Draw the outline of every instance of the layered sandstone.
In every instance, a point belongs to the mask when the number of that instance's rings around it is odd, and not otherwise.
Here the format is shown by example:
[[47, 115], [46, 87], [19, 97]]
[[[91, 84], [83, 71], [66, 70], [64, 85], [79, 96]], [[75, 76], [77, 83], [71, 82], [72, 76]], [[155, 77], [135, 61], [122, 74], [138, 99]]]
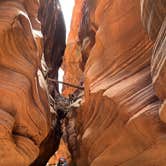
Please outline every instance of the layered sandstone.
[[[57, 112], [58, 113], [57, 107], [56, 106], [53, 100], [58, 100], [55, 98], [59, 96], [59, 88], [58, 84], [49, 80], [50, 78], [53, 79], [58, 80], [58, 70], [61, 65], [62, 61], [62, 58], [64, 54], [65, 46], [65, 33], [66, 33], [64, 20], [60, 5], [59, 0], [47, 0], [49, 1], [40, 0], [39, 17], [39, 19], [41, 23], [41, 29], [43, 36], [43, 47], [44, 56], [42, 60], [42, 66], [44, 69], [44, 75], [46, 79], [47, 77], [49, 97], [51, 104]], [[51, 156], [53, 156], [50, 161], [49, 164], [56, 163], [59, 158], [58, 155], [55, 155], [56, 150], [59, 149], [58, 154], [60, 155], [59, 151], [61, 152], [61, 147], [59, 148], [59, 144], [63, 146], [60, 142], [61, 134], [62, 136], [60, 117], [58, 116], [56, 120], [55, 125], [48, 137], [41, 145], [40, 148], [40, 154], [38, 158], [33, 164], [34, 166], [39, 165], [41, 165], [41, 161], [42, 162], [44, 166], [46, 165], [46, 161], [48, 161], [49, 160]]]
[[[35, 161], [33, 165], [45, 165], [49, 158], [58, 147], [60, 139], [60, 127], [57, 122], [58, 120], [56, 113], [52, 112], [48, 100], [48, 96], [47, 85], [44, 78], [42, 68], [41, 61], [43, 53], [43, 48], [42, 44], [43, 38], [41, 31], [41, 26], [39, 20], [37, 19], [38, 15], [38, 9], [42, 2], [37, 0], [1, 0], [0, 3], [0, 74], [0, 92], [1, 96], [0, 101], [0, 158], [0, 165], [3, 166], [15, 165], [20, 166], [29, 166], [35, 159], [39, 157], [39, 159]], [[51, 47], [50, 50], [55, 51], [57, 46], [58, 45], [57, 49], [61, 49], [59, 52], [60, 60], [63, 53], [64, 43], [56, 41], [58, 44], [54, 45], [55, 50]], [[52, 26], [55, 31], [56, 29], [57, 23]], [[54, 7], [56, 6], [58, 1], [54, 1]], [[54, 63], [54, 67], [58, 67], [60, 62], [58, 62], [57, 66]], [[46, 33], [44, 40], [49, 36]], [[61, 40], [65, 41], [63, 34]], [[52, 14], [56, 14], [57, 10], [56, 10]], [[63, 17], [57, 17], [61, 20]], [[60, 48], [61, 43], [62, 47]]]
[[[81, 60], [80, 65], [74, 66], [74, 63], [78, 63], [75, 53], [66, 51], [64, 64], [65, 68], [65, 80], [69, 82], [76, 79], [79, 83], [82, 73], [77, 73], [81, 68], [84, 73], [85, 101], [79, 110], [77, 110], [76, 124], [77, 140], [77, 156], [73, 156], [75, 161], [79, 166], [135, 166], [165, 166], [166, 160], [165, 154], [166, 152], [166, 139], [165, 141], [166, 132], [165, 115], [166, 107], [164, 102], [166, 94], [165, 88], [166, 78], [165, 59], [166, 39], [165, 35], [166, 27], [165, 28], [166, 5], [164, 0], [123, 0], [113, 1], [104, 0], [100, 1], [96, 0], [85, 0], [82, 4], [77, 0], [73, 16], [72, 27], [68, 41], [73, 40], [78, 41], [75, 45], [76, 48], [80, 47], [81, 56], [79, 56]], [[64, 93], [70, 94], [73, 90], [69, 89], [65, 89]], [[74, 28], [78, 27], [78, 22], [80, 27], [75, 35]], [[77, 12], [78, 6], [82, 9], [81, 15]], [[68, 140], [69, 145], [72, 140]], [[76, 22], [74, 18], [78, 18]]]
[[[72, 19], [70, 32], [67, 43], [65, 51], [65, 55], [63, 59], [63, 69], [65, 70], [64, 81], [77, 85], [81, 84], [80, 83], [80, 80], [82, 80], [82, 71], [79, 66], [79, 62], [82, 61], [81, 54], [81, 49], [79, 45], [78, 44], [79, 40], [78, 36], [79, 28], [79, 22], [81, 18], [81, 14], [82, 2], [81, 0], [75, 0], [76, 4], [73, 10], [73, 15]], [[63, 95], [67, 95], [75, 91], [75, 89], [71, 87], [68, 87], [64, 86]]]
[[159, 112], [160, 117], [163, 122], [166, 122], [166, 104], [165, 106], [166, 100], [166, 85], [165, 87], [166, 79], [166, 2], [162, 0], [158, 1], [155, 1], [148, 0], [144, 1], [140, 1], [142, 2], [141, 7], [142, 14], [142, 18], [144, 25], [144, 26], [152, 40], [156, 41], [155, 42], [155, 43], [152, 56], [151, 67], [152, 79], [154, 88], [157, 95], [162, 101], [162, 104], [160, 109]]

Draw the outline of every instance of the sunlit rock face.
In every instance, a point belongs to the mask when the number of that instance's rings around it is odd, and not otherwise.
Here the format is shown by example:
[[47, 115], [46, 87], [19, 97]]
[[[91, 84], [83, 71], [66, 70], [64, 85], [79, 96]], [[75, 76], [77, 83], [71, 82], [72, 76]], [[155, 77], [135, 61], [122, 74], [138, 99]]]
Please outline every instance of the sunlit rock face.
[[[41, 28], [40, 23], [37, 18], [38, 14], [39, 2], [38, 0], [33, 0], [29, 1], [25, 0], [1, 0], [0, 3], [0, 92], [1, 96], [0, 101], [0, 158], [0, 166], [7, 166], [13, 165], [22, 166], [29, 166], [38, 156], [43, 155], [41, 160], [37, 162], [39, 166], [45, 165], [53, 148], [54, 152], [58, 147], [60, 137], [59, 132], [60, 127], [57, 126], [57, 118], [56, 114], [50, 111], [50, 107], [48, 103], [47, 90], [47, 85], [43, 76], [41, 64], [42, 52], [43, 53]], [[43, 152], [47, 153], [46, 158]], [[54, 144], [50, 144], [52, 139]], [[56, 29], [56, 24], [53, 28]]]
[[[65, 53], [63, 60], [63, 69], [65, 70], [64, 81], [68, 82], [73, 84], [80, 85], [81, 80], [83, 80], [82, 71], [79, 64], [82, 60], [81, 53], [81, 49], [79, 45], [78, 44], [79, 40], [78, 37], [79, 27], [81, 16], [81, 12], [83, 0], [76, 0], [75, 3], [76, 4], [73, 10], [73, 13], [75, 13], [73, 16], [71, 24], [71, 27], [67, 43]], [[67, 95], [72, 93], [76, 90], [73, 88], [64, 86], [63, 95]]]
[[[79, 20], [79, 32], [75, 38], [80, 38], [78, 43], [81, 48], [82, 56], [86, 57], [86, 61], [81, 62], [85, 80], [84, 84], [85, 88], [85, 101], [82, 106], [77, 112], [76, 124], [77, 134], [77, 156], [75, 156], [75, 162], [80, 166], [116, 166], [132, 166], [136, 165], [143, 166], [165, 166], [166, 160], [165, 154], [166, 152], [166, 141], [165, 106], [163, 103], [166, 95], [165, 88], [166, 78], [165, 59], [166, 55], [165, 34], [166, 29], [165, 24], [165, 14], [166, 8], [164, 0], [157, 1], [147, 0], [125, 0], [111, 1], [105, 0], [101, 1], [97, 0], [87, 0], [82, 5], [82, 11], [81, 18], [74, 24], [74, 20], [71, 28], [77, 27]], [[70, 81], [70, 73], [74, 77], [73, 80], [78, 78], [77, 72], [71, 69], [66, 72], [65, 78]], [[76, 57], [73, 56], [74, 53], [70, 55], [64, 55], [75, 61]], [[77, 17], [78, 13], [74, 10], [73, 18]], [[64, 66], [67, 66], [67, 62], [64, 62]], [[76, 1], [76, 6], [80, 3]]]

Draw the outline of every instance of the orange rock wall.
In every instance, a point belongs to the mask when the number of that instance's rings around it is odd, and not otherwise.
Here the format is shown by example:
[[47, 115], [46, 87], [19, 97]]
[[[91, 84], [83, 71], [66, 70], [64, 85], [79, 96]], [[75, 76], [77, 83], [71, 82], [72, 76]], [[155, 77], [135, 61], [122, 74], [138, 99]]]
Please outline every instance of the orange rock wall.
[[[159, 1], [147, 0], [121, 0], [115, 1], [101, 0], [88, 0], [83, 3], [87, 3], [81, 14], [81, 19], [76, 10], [80, 4], [77, 0], [73, 16], [72, 28], [76, 28], [80, 22], [80, 24], [77, 36], [71, 29], [68, 41], [74, 37], [75, 41], [79, 37], [79, 41], [75, 47], [81, 47], [81, 52], [85, 54], [87, 58], [85, 66], [83, 61], [80, 63], [84, 65], [85, 91], [85, 101], [79, 110], [77, 110], [76, 126], [77, 132], [77, 156], [73, 157], [78, 166], [135, 166], [165, 166], [166, 162], [166, 142], [165, 138], [166, 134], [165, 115], [165, 106], [163, 102], [166, 94], [165, 89], [166, 78], [165, 77], [166, 70], [165, 69], [165, 38], [165, 17], [166, 5], [164, 0]], [[78, 80], [79, 76], [78, 69], [70, 66], [69, 62], [73, 61], [76, 63], [75, 53], [70, 52], [70, 55], [66, 50], [65, 58], [71, 61], [64, 61], [65, 71], [65, 81]], [[95, 33], [95, 43], [90, 45], [90, 50], [87, 51], [85, 45], [93, 41], [89, 32]], [[71, 93], [70, 89], [65, 89], [64, 93]], [[75, 23], [74, 18], [79, 18]]]
[[[51, 111], [47, 94], [48, 94], [47, 85], [43, 77], [41, 61], [43, 50], [42, 42], [43, 38], [41, 31], [41, 26], [39, 20], [37, 19], [38, 15], [38, 10], [40, 3], [38, 0], [1, 0], [0, 3], [0, 97], [0, 152], [0, 166], [7, 166], [15, 165], [20, 166], [29, 166], [37, 158], [42, 156], [42, 160], [38, 161], [39, 164], [34, 163], [33, 165], [45, 165], [49, 158], [50, 152], [53, 148], [53, 153], [54, 153], [59, 144], [60, 138], [59, 132], [61, 127], [57, 125], [57, 114]], [[52, 139], [54, 144], [48, 145]]]
[[[50, 126], [50, 116], [49, 107], [47, 102], [46, 89], [40, 69], [40, 60], [42, 51], [41, 48], [41, 41], [40, 24], [32, 16], [30, 19], [29, 14], [35, 9], [32, 4], [22, 1], [0, 1], [0, 38], [1, 36], [0, 45], [0, 91], [1, 97], [0, 102], [1, 118], [0, 129], [1, 127], [0, 157], [1, 155], [0, 165], [11, 165], [14, 163], [17, 165], [29, 165], [39, 155], [39, 145], [48, 134]], [[26, 8], [29, 4], [32, 8]], [[37, 0], [32, 2], [37, 4]], [[40, 75], [41, 81], [39, 82], [39, 77]]]
[[[63, 59], [63, 69], [65, 70], [64, 81], [66, 81], [73, 84], [79, 85], [82, 78], [82, 72], [80, 68], [79, 63], [81, 60], [82, 59], [81, 54], [80, 46], [78, 44], [79, 40], [78, 36], [79, 26], [79, 22], [81, 18], [82, 5], [83, 1], [79, 0], [75, 0], [75, 4], [76, 4], [73, 10], [73, 16], [71, 26], [71, 28], [68, 39], [65, 52], [65, 55]], [[63, 93], [66, 96], [74, 91], [76, 90], [73, 88], [68, 87], [64, 86]]]

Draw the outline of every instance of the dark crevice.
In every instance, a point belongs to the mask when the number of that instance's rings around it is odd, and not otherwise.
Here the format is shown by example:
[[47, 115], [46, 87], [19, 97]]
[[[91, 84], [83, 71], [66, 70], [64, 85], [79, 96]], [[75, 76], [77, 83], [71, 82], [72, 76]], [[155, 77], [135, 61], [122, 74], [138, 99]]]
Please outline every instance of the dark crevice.
[[[60, 97], [58, 85], [59, 84], [48, 80], [47, 78], [56, 79], [57, 81], [58, 77], [58, 70], [62, 63], [62, 59], [66, 45], [65, 40], [66, 42], [66, 32], [64, 20], [62, 12], [60, 7], [59, 0], [40, 0], [40, 7], [38, 13], [38, 17], [41, 23], [41, 28], [43, 36], [43, 43], [44, 51], [43, 49], [44, 54], [42, 60], [42, 68], [44, 76], [47, 81], [50, 106], [52, 107], [53, 113], [51, 128], [48, 135], [45, 140], [44, 140], [40, 146], [40, 152], [38, 158], [30, 165], [33, 166], [45, 166], [50, 158], [57, 150], [59, 146], [61, 137], [62, 135], [62, 127], [61, 129], [62, 124], [62, 120], [66, 115], [66, 113], [57, 106], [56, 102], [57, 96]], [[62, 101], [62, 96], [61, 99]]]
[[[42, 1], [39, 11], [39, 19], [41, 22], [41, 27], [43, 35], [44, 53], [44, 58], [46, 62], [47, 68], [47, 74], [44, 76], [54, 79], [58, 79], [58, 70], [62, 63], [62, 59], [66, 45], [65, 40], [66, 42], [66, 30], [63, 16], [62, 12], [60, 8], [60, 5], [58, 0], [49, 0], [47, 1]], [[48, 80], [48, 84], [49, 92], [53, 98], [59, 93], [58, 83], [54, 83]]]
[[[75, 108], [80, 106], [81, 99], [83, 95], [83, 82], [80, 86], [69, 84], [71, 83], [58, 82], [58, 71], [62, 63], [62, 60], [64, 53], [66, 45], [65, 40], [66, 42], [66, 32], [64, 20], [60, 5], [58, 0], [40, 0], [40, 7], [38, 12], [38, 16], [41, 23], [41, 28], [43, 36], [43, 41], [44, 51], [43, 49], [44, 54], [42, 58], [42, 71], [47, 82], [48, 88], [49, 104], [54, 113], [54, 118], [51, 129], [47, 137], [40, 146], [40, 152], [38, 158], [30, 166], [45, 166], [52, 155], [58, 150], [61, 138], [64, 130], [64, 126], [68, 127], [70, 125], [68, 119], [73, 115]], [[75, 92], [67, 97], [62, 96], [59, 92], [59, 83], [62, 83], [68, 86], [72, 86], [72, 87], [76, 88]], [[69, 144], [69, 148], [72, 152], [73, 150]]]

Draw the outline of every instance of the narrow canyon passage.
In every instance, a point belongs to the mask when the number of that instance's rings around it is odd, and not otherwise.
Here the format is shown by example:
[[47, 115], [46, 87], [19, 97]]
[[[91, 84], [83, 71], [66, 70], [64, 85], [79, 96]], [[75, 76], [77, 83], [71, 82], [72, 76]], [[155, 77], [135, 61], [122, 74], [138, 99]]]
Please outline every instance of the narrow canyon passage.
[[[73, 11], [70, 30], [65, 26], [64, 15], [68, 15], [61, 9], [69, 7], [66, 0], [0, 0], [0, 117], [0, 166], [37, 166], [56, 165], [60, 157], [65, 157], [69, 166], [166, 166], [166, 86], [166, 0], [75, 0]], [[58, 72], [60, 68], [64, 71], [62, 95], [59, 91]], [[69, 34], [67, 38], [65, 33]]]

